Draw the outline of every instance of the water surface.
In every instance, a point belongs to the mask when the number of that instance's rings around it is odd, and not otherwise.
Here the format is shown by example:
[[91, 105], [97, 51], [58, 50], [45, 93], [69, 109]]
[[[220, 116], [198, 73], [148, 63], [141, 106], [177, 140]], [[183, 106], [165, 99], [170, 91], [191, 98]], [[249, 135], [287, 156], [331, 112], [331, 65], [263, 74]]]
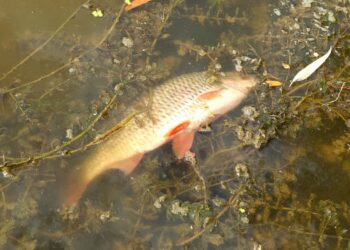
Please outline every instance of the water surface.
[[[299, 3], [292, 4], [286, 1], [252, 1], [248, 4], [243, 1], [175, 1], [153, 2], [124, 14], [111, 32], [108, 32], [121, 8], [121, 1], [92, 2], [85, 4], [81, 1], [0, 1], [0, 78], [0, 152], [3, 159], [0, 186], [1, 195], [0, 204], [0, 246], [4, 249], [135, 249], [181, 248], [186, 245], [195, 249], [246, 249], [307, 248], [322, 249], [348, 246], [349, 210], [350, 131], [345, 122], [349, 118], [347, 92], [342, 92], [338, 101], [331, 104], [329, 109], [316, 103], [333, 101], [336, 96], [331, 88], [322, 93], [314, 92], [317, 98], [298, 103], [309, 92], [302, 89], [287, 98], [281, 88], [268, 88], [263, 79], [277, 79], [285, 83], [303, 64], [303, 60], [310, 62], [328, 46], [328, 39], [342, 28], [340, 23], [349, 19], [350, 7], [347, 1], [314, 3], [310, 7]], [[256, 75], [260, 80], [259, 86], [237, 110], [231, 112], [214, 123], [211, 132], [198, 132], [193, 148], [199, 164], [192, 166], [187, 162], [176, 160], [168, 144], [147, 155], [135, 172], [127, 176], [117, 170], [110, 171], [94, 181], [76, 208], [63, 207], [64, 196], [70, 174], [81, 166], [97, 145], [86, 148], [89, 143], [122, 120], [130, 109], [128, 105], [142, 93], [150, 90], [169, 77], [184, 73], [209, 69], [242, 70]], [[349, 55], [345, 53], [329, 66], [330, 77]], [[251, 119], [242, 115], [243, 106], [252, 106], [259, 115]], [[92, 12], [98, 8], [103, 11], [103, 17], [93, 17]], [[320, 74], [314, 77], [322, 87], [324, 79]], [[244, 132], [244, 139], [239, 141], [238, 128]], [[341, 80], [348, 81], [349, 75], [343, 75]], [[63, 23], [62, 29], [52, 36]], [[73, 19], [67, 19], [76, 11]], [[332, 18], [336, 14], [336, 23]], [[40, 48], [51, 37], [50, 41]]]

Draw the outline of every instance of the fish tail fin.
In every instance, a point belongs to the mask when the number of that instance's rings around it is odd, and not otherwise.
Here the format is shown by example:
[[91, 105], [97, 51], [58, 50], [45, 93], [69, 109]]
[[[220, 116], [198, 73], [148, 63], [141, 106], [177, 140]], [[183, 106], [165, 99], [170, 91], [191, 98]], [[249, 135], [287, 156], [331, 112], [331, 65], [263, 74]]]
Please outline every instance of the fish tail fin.
[[64, 204], [67, 206], [73, 206], [77, 204], [83, 195], [85, 191], [85, 190], [89, 184], [90, 183], [82, 183], [72, 182], [71, 184], [70, 182], [66, 195], [67, 193]]
[[65, 205], [70, 206], [77, 204], [83, 195], [86, 189], [91, 182], [98, 176], [104, 172], [110, 169], [118, 169], [122, 171], [126, 174], [130, 174], [137, 166], [143, 157], [144, 153], [138, 153], [128, 158], [123, 160], [115, 161], [112, 159], [105, 159], [97, 164], [93, 165], [91, 163], [85, 166], [79, 171], [73, 173], [69, 181], [69, 185], [65, 197]]

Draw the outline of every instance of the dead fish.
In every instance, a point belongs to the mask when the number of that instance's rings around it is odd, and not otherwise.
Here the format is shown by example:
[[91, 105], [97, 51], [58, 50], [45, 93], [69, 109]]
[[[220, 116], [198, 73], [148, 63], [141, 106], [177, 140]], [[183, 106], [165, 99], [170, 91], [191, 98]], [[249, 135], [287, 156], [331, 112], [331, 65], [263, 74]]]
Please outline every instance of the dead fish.
[[253, 76], [246, 76], [236, 73], [227, 73], [213, 82], [206, 72], [197, 72], [179, 76], [171, 79], [154, 89], [151, 94], [141, 97], [139, 101], [134, 103], [131, 108], [145, 102], [149, 103], [145, 111], [138, 114], [119, 131], [97, 146], [96, 150], [87, 160], [80, 170], [73, 175], [76, 180], [72, 183], [66, 202], [69, 206], [77, 203], [87, 187], [95, 177], [110, 169], [119, 169], [128, 174], [132, 172], [146, 153], [151, 151], [172, 140], [172, 147], [175, 154], [181, 160], [190, 149], [193, 143], [195, 131], [211, 122], [221, 115], [237, 107], [248, 94], [250, 90], [257, 82]]

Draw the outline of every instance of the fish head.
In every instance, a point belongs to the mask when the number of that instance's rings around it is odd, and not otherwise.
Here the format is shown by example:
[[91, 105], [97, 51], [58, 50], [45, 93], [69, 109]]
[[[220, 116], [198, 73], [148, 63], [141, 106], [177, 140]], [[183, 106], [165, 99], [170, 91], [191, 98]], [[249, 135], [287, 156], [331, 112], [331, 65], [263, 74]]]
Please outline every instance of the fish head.
[[236, 90], [246, 95], [249, 93], [252, 88], [256, 85], [257, 81], [257, 80], [254, 76], [241, 74], [237, 72], [227, 72], [220, 80], [225, 88], [232, 89]]
[[210, 113], [214, 115], [214, 119], [219, 116], [237, 107], [241, 102], [248, 94], [252, 88], [256, 85], [257, 81], [253, 76], [243, 75], [236, 73], [228, 73], [220, 79], [219, 85], [218, 83], [219, 89], [215, 91], [215, 95], [212, 93], [203, 95], [204, 97], [205, 104]]

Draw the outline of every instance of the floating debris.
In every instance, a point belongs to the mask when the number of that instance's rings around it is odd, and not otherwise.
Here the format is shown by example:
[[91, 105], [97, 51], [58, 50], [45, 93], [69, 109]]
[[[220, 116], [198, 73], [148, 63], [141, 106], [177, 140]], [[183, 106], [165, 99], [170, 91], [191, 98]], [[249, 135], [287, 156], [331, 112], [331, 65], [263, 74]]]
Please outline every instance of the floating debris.
[[282, 86], [282, 82], [281, 82], [277, 80], [266, 80], [265, 83], [266, 83], [270, 86], [268, 87], [278, 87]]
[[327, 53], [313, 62], [308, 65], [297, 73], [294, 77], [289, 86], [293, 86], [291, 85], [295, 82], [302, 81], [306, 79], [310, 76], [327, 60], [331, 53], [332, 49], [332, 47], [330, 47]]
[[103, 17], [104, 15], [102, 10], [98, 8], [94, 10], [90, 13], [95, 17]]
[[122, 43], [125, 47], [130, 48], [131, 48], [135, 45], [134, 44], [133, 40], [127, 37], [123, 37], [122, 39]]
[[166, 199], [167, 195], [163, 195], [159, 197], [158, 197], [154, 203], [154, 205], [153, 203], [154, 207], [158, 208], [159, 210], [162, 206], [162, 205]]
[[244, 106], [241, 110], [243, 114], [243, 116], [247, 118], [247, 119], [251, 121], [255, 121], [255, 120], [259, 115], [259, 114], [255, 107], [251, 106]]
[[189, 212], [189, 206], [187, 204], [183, 204], [178, 200], [174, 200], [169, 207], [168, 211], [172, 214], [177, 215], [183, 216], [187, 216]]
[[282, 63], [282, 67], [285, 69], [290, 69], [290, 65], [286, 63]]
[[73, 137], [73, 129], [69, 128], [71, 129], [67, 129], [66, 132], [66, 138], [68, 139], [72, 139]]
[[302, 0], [302, 7], [306, 8], [310, 8], [312, 3], [316, 0]]
[[276, 16], [281, 16], [281, 11], [278, 9], [274, 9], [273, 11]]
[[235, 168], [236, 175], [239, 177], [248, 178], [250, 177], [249, 173], [248, 168], [247, 166], [241, 163], [240, 163], [236, 165]]

